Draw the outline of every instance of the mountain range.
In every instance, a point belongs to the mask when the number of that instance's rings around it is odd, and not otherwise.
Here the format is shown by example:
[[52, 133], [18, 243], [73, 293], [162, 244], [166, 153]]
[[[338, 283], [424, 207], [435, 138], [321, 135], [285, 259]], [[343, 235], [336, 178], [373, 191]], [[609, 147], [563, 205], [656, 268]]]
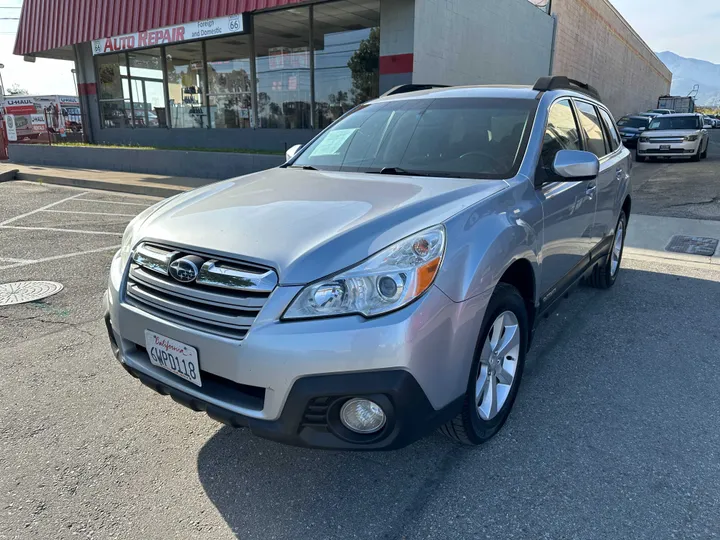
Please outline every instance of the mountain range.
[[683, 96], [689, 94], [693, 89], [694, 85], [699, 85], [699, 90], [696, 100], [696, 105], [720, 107], [720, 64], [716, 64], [706, 61], [690, 58], [686, 58], [669, 51], [656, 53], [662, 62], [669, 68], [673, 75], [671, 94]]

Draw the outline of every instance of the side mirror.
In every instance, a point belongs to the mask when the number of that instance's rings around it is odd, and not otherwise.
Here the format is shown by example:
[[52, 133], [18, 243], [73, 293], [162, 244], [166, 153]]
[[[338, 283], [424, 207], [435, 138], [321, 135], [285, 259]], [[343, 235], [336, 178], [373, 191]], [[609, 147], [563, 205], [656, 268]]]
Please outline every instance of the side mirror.
[[296, 144], [287, 150], [285, 155], [286, 159], [286, 161], [288, 161], [293, 158], [302, 147], [304, 145]]
[[560, 150], [556, 155], [553, 165], [554, 172], [561, 177], [559, 181], [578, 181], [595, 179], [599, 173], [600, 166], [598, 158], [592, 153], [584, 151], [574, 150]]

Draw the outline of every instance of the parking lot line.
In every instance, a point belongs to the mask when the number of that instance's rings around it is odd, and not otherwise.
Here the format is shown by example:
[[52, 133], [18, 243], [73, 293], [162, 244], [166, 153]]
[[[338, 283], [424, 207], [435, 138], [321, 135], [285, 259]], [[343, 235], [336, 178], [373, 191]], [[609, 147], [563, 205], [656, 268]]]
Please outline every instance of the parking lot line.
[[135, 203], [127, 202], [114, 201], [110, 201], [93, 199], [88, 199], [82, 198], [77, 201], [84, 202], [101, 203], [117, 205], [126, 205], [137, 206], [148, 207], [152, 204]]
[[4, 266], [0, 266], [0, 270], [15, 268], [36, 264], [79, 256], [96, 253], [114, 250], [117, 250], [122, 246], [118, 245], [114, 245], [105, 247], [82, 251], [53, 256], [30, 261], [21, 262]]
[[79, 211], [57, 210], [43, 210], [43, 212], [50, 213], [74, 214], [87, 215], [113, 216], [122, 217], [130, 217], [134, 218], [137, 214], [127, 214], [113, 213], [95, 212]]
[[38, 209], [14, 217], [4, 221], [0, 223], [0, 226], [4, 226], [24, 218], [35, 214], [41, 211], [46, 210], [53, 207], [73, 199], [77, 199], [82, 196], [90, 192], [86, 191], [80, 193], [49, 204], [42, 207]]
[[0, 263], [29, 263], [34, 262], [34, 260], [26, 259], [18, 259], [14, 258], [0, 257]]
[[74, 233], [98, 235], [118, 236], [122, 237], [123, 233], [100, 231], [95, 231], [71, 229], [44, 227], [16, 226], [0, 225], [0, 229], [13, 229], [18, 230], [41, 231], [48, 231], [61, 232]]

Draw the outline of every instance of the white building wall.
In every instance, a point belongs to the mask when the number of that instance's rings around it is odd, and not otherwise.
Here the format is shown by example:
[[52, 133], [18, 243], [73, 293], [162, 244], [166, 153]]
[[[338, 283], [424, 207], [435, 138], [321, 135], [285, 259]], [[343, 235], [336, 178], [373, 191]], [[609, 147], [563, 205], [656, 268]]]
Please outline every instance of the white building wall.
[[413, 82], [456, 85], [471, 84], [533, 84], [539, 77], [548, 75], [550, 71], [554, 23], [550, 16], [526, 0], [415, 0]]

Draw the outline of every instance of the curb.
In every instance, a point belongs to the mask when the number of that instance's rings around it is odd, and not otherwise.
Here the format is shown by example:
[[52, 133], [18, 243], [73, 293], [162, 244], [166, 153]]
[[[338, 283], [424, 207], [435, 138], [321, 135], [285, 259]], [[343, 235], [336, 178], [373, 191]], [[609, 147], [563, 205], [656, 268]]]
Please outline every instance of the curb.
[[0, 183], [15, 180], [19, 171], [18, 169], [11, 169], [6, 171], [0, 172]]
[[118, 192], [164, 198], [179, 194], [190, 190], [191, 188], [180, 186], [164, 186], [156, 184], [147, 185], [135, 184], [133, 183], [129, 184], [91, 179], [84, 179], [48, 176], [38, 174], [26, 173], [21, 173], [15, 170], [13, 175], [15, 180], [21, 180], [58, 185]]

